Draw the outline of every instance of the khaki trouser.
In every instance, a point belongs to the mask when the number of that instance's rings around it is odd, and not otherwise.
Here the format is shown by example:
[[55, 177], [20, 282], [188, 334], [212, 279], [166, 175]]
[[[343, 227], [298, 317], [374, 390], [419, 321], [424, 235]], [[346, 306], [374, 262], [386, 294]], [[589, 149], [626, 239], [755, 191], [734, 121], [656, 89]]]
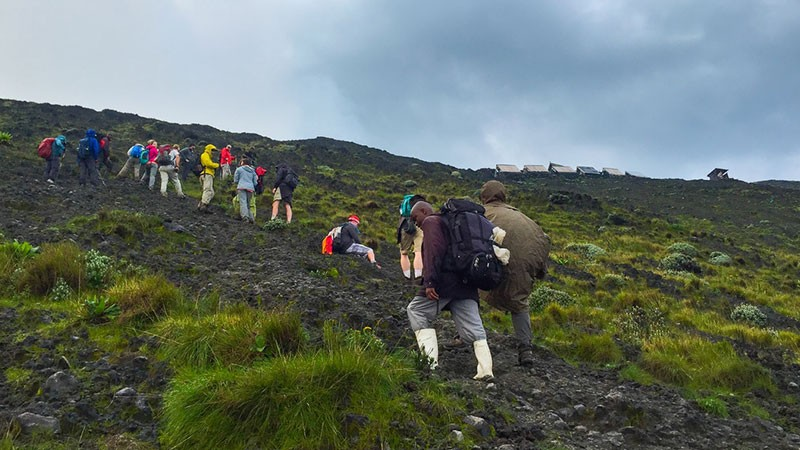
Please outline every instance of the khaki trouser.
[[138, 157], [128, 157], [126, 162], [117, 175], [117, 177], [124, 177], [132, 168], [134, 175], [135, 179], [139, 179], [140, 171], [140, 161]]
[[161, 180], [161, 194], [166, 195], [168, 181], [172, 181], [174, 187], [179, 197], [182, 197], [183, 195], [181, 183], [178, 177], [177, 171], [174, 166], [161, 166], [158, 168]]
[[214, 176], [209, 174], [204, 174], [200, 176], [200, 180], [202, 184], [202, 192], [201, 203], [207, 205], [210, 203], [213, 198], [215, 193], [213, 188]]

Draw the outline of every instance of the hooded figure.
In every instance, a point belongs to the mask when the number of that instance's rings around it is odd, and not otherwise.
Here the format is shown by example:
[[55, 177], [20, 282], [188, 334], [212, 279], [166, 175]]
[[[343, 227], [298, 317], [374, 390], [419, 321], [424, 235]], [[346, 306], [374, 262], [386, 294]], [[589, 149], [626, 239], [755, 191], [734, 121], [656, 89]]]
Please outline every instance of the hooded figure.
[[532, 290], [535, 279], [540, 279], [546, 276], [550, 241], [539, 225], [516, 208], [506, 203], [507, 193], [505, 186], [496, 180], [490, 180], [481, 187], [480, 198], [485, 208], [485, 216], [496, 226], [506, 231], [501, 245], [510, 251], [510, 259], [506, 268], [506, 275], [501, 284], [484, 295], [487, 302], [494, 307], [511, 313], [518, 345], [520, 363], [524, 365], [532, 365], [534, 361], [531, 349], [531, 330], [528, 298]]
[[46, 159], [45, 178], [49, 184], [54, 184], [57, 178], [60, 168], [61, 162], [66, 150], [66, 137], [62, 135], [58, 135], [54, 140], [52, 144], [50, 157]]
[[214, 191], [213, 186], [215, 171], [220, 165], [212, 160], [211, 156], [211, 152], [218, 149], [212, 144], [205, 145], [205, 147], [203, 152], [200, 157], [200, 161], [203, 169], [199, 177], [202, 185], [202, 194], [201, 199], [197, 206], [198, 210], [208, 212], [208, 206], [214, 196]]
[[98, 186], [100, 181], [97, 166], [97, 162], [100, 152], [100, 147], [96, 137], [96, 132], [91, 128], [87, 130], [85, 138], [80, 141], [78, 147], [78, 155], [77, 160], [79, 168], [79, 185], [86, 186], [87, 177], [93, 186]]

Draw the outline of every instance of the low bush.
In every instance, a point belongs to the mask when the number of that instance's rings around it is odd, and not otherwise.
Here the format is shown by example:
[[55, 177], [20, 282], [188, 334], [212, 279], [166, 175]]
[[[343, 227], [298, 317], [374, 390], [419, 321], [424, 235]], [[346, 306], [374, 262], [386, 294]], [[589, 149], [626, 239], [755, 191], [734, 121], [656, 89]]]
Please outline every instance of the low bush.
[[50, 299], [55, 302], [59, 302], [67, 300], [72, 294], [72, 290], [68, 284], [61, 278], [58, 278], [55, 285], [51, 290], [49, 294]]
[[104, 286], [108, 280], [111, 272], [111, 266], [112, 260], [110, 257], [102, 255], [98, 250], [90, 249], [85, 255], [86, 278], [89, 286], [96, 289]]
[[[443, 427], [457, 419], [455, 409], [447, 407], [440, 394], [431, 395], [425, 385], [431, 383], [419, 381], [409, 361], [385, 354], [372, 345], [363, 346], [361, 340], [367, 337], [350, 338], [326, 325], [326, 348], [314, 352], [280, 357], [257, 363], [251, 367], [220, 368], [203, 372], [188, 370], [181, 373], [164, 396], [163, 423], [161, 442], [165, 447], [242, 449], [247, 448], [349, 449], [404, 448], [410, 443], [403, 439], [409, 430], [396, 424], [399, 417], [404, 424], [412, 424], [416, 438], [415, 446], [429, 447], [434, 435], [440, 441]], [[430, 410], [416, 409], [415, 404], [431, 404]]]
[[581, 256], [586, 259], [593, 260], [597, 258], [606, 254], [606, 251], [600, 247], [594, 244], [588, 243], [569, 243], [565, 248], [565, 250], [575, 253]]
[[644, 308], [637, 306], [631, 306], [623, 311], [616, 319], [615, 322], [620, 334], [625, 340], [636, 343], [640, 343], [649, 340], [653, 338], [666, 336], [668, 332], [666, 317], [659, 309], [653, 308]]
[[418, 183], [416, 181], [412, 180], [407, 180], [403, 183], [404, 187], [405, 187], [410, 189], [416, 187]]
[[764, 327], [767, 322], [767, 316], [755, 305], [745, 303], [741, 303], [733, 309], [730, 316], [732, 321], [748, 323], [753, 326], [760, 327]]
[[39, 255], [26, 261], [24, 265], [24, 270], [17, 281], [17, 288], [21, 290], [28, 289], [32, 294], [44, 296], [48, 294], [56, 285], [59, 279], [63, 280], [73, 291], [80, 291], [83, 284], [84, 273], [83, 258], [77, 245], [71, 242], [63, 242], [54, 244], [44, 244]]
[[177, 306], [181, 298], [181, 293], [176, 287], [161, 275], [152, 275], [141, 278], [125, 279], [118, 282], [108, 290], [108, 296], [115, 300], [122, 310], [118, 320], [122, 322], [137, 321], [152, 322], [162, 316], [169, 310]]
[[291, 225], [279, 217], [275, 219], [271, 220], [264, 223], [262, 227], [265, 231], [277, 231], [286, 229]]
[[691, 257], [696, 257], [699, 253], [697, 249], [692, 245], [688, 243], [684, 242], [677, 242], [670, 245], [667, 249], [667, 253], [677, 253]]
[[728, 255], [724, 253], [720, 252], [712, 252], [709, 259], [709, 263], [713, 265], [722, 266], [730, 266], [733, 262], [732, 258]]
[[568, 306], [574, 304], [575, 302], [574, 298], [565, 292], [556, 290], [540, 284], [530, 295], [529, 298], [530, 310], [533, 312], [541, 312], [548, 304], [553, 303], [563, 306]]
[[602, 289], [611, 290], [618, 289], [626, 285], [628, 281], [626, 277], [621, 275], [615, 274], [604, 274], [599, 278], [598, 283], [598, 287]]
[[677, 272], [685, 272], [699, 274], [702, 270], [697, 262], [693, 257], [680, 253], [672, 253], [664, 257], [660, 262], [660, 267], [666, 271]]
[[306, 343], [307, 337], [302, 327], [299, 315], [295, 313], [274, 312], [270, 313], [243, 306], [198, 319], [193, 317], [168, 318], [158, 324], [155, 333], [164, 341], [159, 354], [176, 367], [201, 367], [237, 365], [249, 365], [256, 359], [263, 356], [273, 357], [294, 353]]
[[767, 370], [750, 360], [739, 356], [729, 342], [723, 341], [713, 343], [696, 336], [686, 336], [675, 338], [656, 338], [642, 344], [641, 366], [656, 378], [664, 382], [695, 389], [721, 389], [736, 392], [742, 392], [760, 388], [773, 392], [775, 387]]

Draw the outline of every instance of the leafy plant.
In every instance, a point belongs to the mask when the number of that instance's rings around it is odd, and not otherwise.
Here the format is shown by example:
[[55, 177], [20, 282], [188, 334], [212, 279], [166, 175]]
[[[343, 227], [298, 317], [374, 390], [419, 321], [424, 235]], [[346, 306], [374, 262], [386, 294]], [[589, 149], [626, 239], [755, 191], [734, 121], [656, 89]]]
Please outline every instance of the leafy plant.
[[568, 306], [574, 304], [575, 302], [574, 298], [565, 292], [553, 289], [544, 285], [540, 285], [530, 294], [529, 298], [530, 310], [534, 312], [541, 312], [548, 304], [553, 303], [563, 306]]
[[667, 253], [677, 253], [685, 255], [691, 257], [696, 257], [699, 253], [697, 249], [692, 245], [688, 243], [684, 242], [677, 242], [670, 245], [667, 249]]
[[9, 252], [15, 259], [21, 260], [30, 257], [39, 252], [40, 248], [38, 246], [34, 246], [26, 241], [20, 242], [16, 239], [12, 242], [3, 243], [0, 247], [0, 251]]
[[606, 254], [606, 251], [600, 247], [594, 244], [588, 243], [569, 243], [565, 248], [565, 250], [575, 253], [587, 259], [592, 260], [596, 259], [598, 257]]
[[715, 251], [710, 254], [709, 263], [713, 265], [722, 266], [728, 266], [732, 264], [732, 258], [728, 255], [724, 253]]
[[757, 327], [764, 327], [767, 322], [767, 317], [757, 306], [746, 303], [741, 303], [734, 308], [730, 316], [733, 321], [744, 322]]
[[701, 268], [694, 258], [682, 253], [672, 253], [663, 258], [660, 263], [661, 268], [668, 271], [676, 272], [701, 273]]
[[110, 257], [102, 255], [96, 249], [90, 249], [85, 256], [86, 276], [89, 285], [94, 288], [99, 288], [103, 286], [107, 280], [111, 267], [112, 261]]
[[84, 300], [84, 305], [85, 319], [91, 322], [105, 322], [115, 320], [121, 313], [120, 307], [112, 300], [109, 297], [100, 295], [94, 295]]
[[289, 227], [289, 223], [280, 218], [277, 218], [272, 220], [265, 222], [262, 228], [266, 231], [275, 231], [284, 230]]
[[0, 145], [8, 145], [12, 139], [13, 136], [9, 133], [8, 132], [0, 131]]
[[72, 290], [63, 278], [57, 278], [55, 285], [51, 290], [49, 296], [52, 301], [56, 302], [60, 302], [68, 299], [72, 294]]

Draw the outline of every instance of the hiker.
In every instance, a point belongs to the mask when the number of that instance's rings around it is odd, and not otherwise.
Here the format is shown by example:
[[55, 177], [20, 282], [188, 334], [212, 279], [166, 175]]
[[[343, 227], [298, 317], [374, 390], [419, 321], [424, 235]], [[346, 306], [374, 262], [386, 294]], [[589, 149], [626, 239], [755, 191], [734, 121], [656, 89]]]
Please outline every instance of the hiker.
[[505, 276], [499, 285], [484, 295], [485, 300], [493, 307], [511, 314], [518, 354], [519, 365], [530, 367], [535, 363], [532, 348], [532, 335], [529, 302], [529, 298], [535, 279], [542, 279], [546, 275], [550, 240], [538, 224], [516, 208], [506, 203], [507, 193], [505, 186], [500, 181], [490, 180], [483, 185], [480, 192], [480, 198], [485, 208], [485, 216], [495, 225], [505, 230], [505, 235], [501, 243], [503, 247], [509, 250], [511, 255], [505, 271]]
[[360, 218], [354, 214], [348, 217], [346, 222], [341, 225], [341, 229], [338, 238], [334, 239], [333, 248], [333, 252], [343, 254], [351, 254], [364, 257], [379, 270], [382, 267], [377, 262], [373, 249], [362, 244], [359, 236], [360, 232], [358, 228], [360, 222]]
[[187, 178], [189, 173], [191, 172], [192, 166], [196, 164], [196, 156], [194, 152], [195, 148], [195, 144], [190, 144], [189, 146], [182, 149], [179, 151], [180, 159], [179, 174], [181, 182], [185, 182]]
[[251, 166], [248, 158], [242, 158], [240, 165], [234, 173], [233, 180], [236, 185], [238, 199], [240, 206], [240, 215], [241, 219], [250, 223], [255, 223], [254, 215], [251, 210], [251, 202], [254, 203], [254, 192], [258, 182], [256, 172]]
[[273, 186], [273, 199], [271, 220], [275, 220], [278, 215], [279, 205], [282, 200], [284, 202], [286, 214], [286, 222], [291, 224], [292, 218], [292, 201], [293, 191], [297, 185], [297, 176], [291, 168], [283, 162], [276, 166], [276, 180]]
[[171, 147], [167, 144], [162, 147], [156, 160], [161, 181], [161, 187], [160, 192], [163, 197], [167, 197], [167, 189], [168, 181], [172, 182], [177, 194], [178, 198], [185, 198], [180, 180], [178, 178], [178, 168], [180, 164], [179, 146], [175, 145]]
[[201, 199], [197, 206], [198, 211], [209, 212], [208, 206], [214, 196], [214, 191], [213, 187], [215, 171], [220, 165], [212, 160], [211, 153], [212, 151], [216, 151], [217, 149], [214, 145], [210, 144], [205, 146], [203, 153], [200, 156], [200, 160], [202, 167], [202, 171], [199, 177], [202, 187], [202, 194]]
[[79, 186], [86, 186], [87, 176], [94, 187], [99, 186], [99, 177], [97, 169], [97, 162], [100, 152], [99, 144], [96, 138], [96, 132], [92, 129], [88, 129], [85, 137], [79, 141], [77, 153], [77, 160], [80, 172], [79, 181]]
[[105, 167], [108, 173], [111, 174], [113, 173], [112, 167], [112, 163], [110, 159], [111, 137], [111, 132], [100, 136], [98, 141], [100, 146], [101, 154], [101, 158], [98, 162], [98, 174], [103, 167]]
[[60, 168], [61, 162], [66, 152], [66, 145], [67, 141], [65, 136], [59, 134], [53, 141], [51, 145], [50, 155], [46, 158], [45, 177], [47, 183], [54, 184], [57, 178]]
[[[407, 194], [401, 203], [400, 208], [400, 220], [397, 231], [397, 240], [400, 250], [400, 261], [401, 269], [406, 279], [419, 279], [422, 275], [423, 262], [421, 249], [423, 238], [423, 232], [416, 225], [410, 217], [410, 211], [414, 204], [419, 201], [425, 201], [425, 197], [421, 195]], [[409, 259], [409, 252], [414, 252], [413, 270], [413, 275], [411, 271], [411, 263]]]
[[220, 152], [220, 157], [219, 162], [222, 172], [221, 179], [225, 180], [226, 178], [231, 176], [231, 171], [230, 167], [231, 163], [235, 160], [235, 157], [231, 155], [231, 145], [226, 145]]
[[140, 169], [140, 158], [143, 151], [145, 151], [144, 147], [141, 143], [136, 143], [127, 151], [128, 158], [123, 166], [117, 175], [117, 178], [121, 178], [127, 175], [128, 171], [132, 171], [134, 175], [134, 179], [139, 179]]
[[146, 152], [140, 160], [141, 161], [146, 158], [144, 165], [146, 166], [140, 182], [142, 184], [149, 176], [148, 189], [152, 191], [154, 188], [156, 177], [158, 170], [158, 166], [156, 162], [159, 153], [158, 144], [155, 140], [151, 139], [145, 149]]
[[411, 210], [411, 217], [424, 233], [422, 249], [423, 259], [423, 286], [407, 307], [407, 313], [410, 325], [415, 334], [421, 352], [429, 358], [431, 370], [438, 366], [438, 344], [436, 332], [432, 325], [438, 313], [443, 310], [450, 310], [459, 334], [467, 344], [472, 344], [477, 362], [477, 373], [473, 378], [477, 380], [489, 381], [493, 379], [491, 351], [488, 346], [486, 335], [479, 312], [479, 301], [478, 290], [463, 283], [457, 273], [446, 270], [443, 263], [450, 246], [449, 237], [442, 215], [434, 214], [431, 205], [424, 201], [418, 201]]

